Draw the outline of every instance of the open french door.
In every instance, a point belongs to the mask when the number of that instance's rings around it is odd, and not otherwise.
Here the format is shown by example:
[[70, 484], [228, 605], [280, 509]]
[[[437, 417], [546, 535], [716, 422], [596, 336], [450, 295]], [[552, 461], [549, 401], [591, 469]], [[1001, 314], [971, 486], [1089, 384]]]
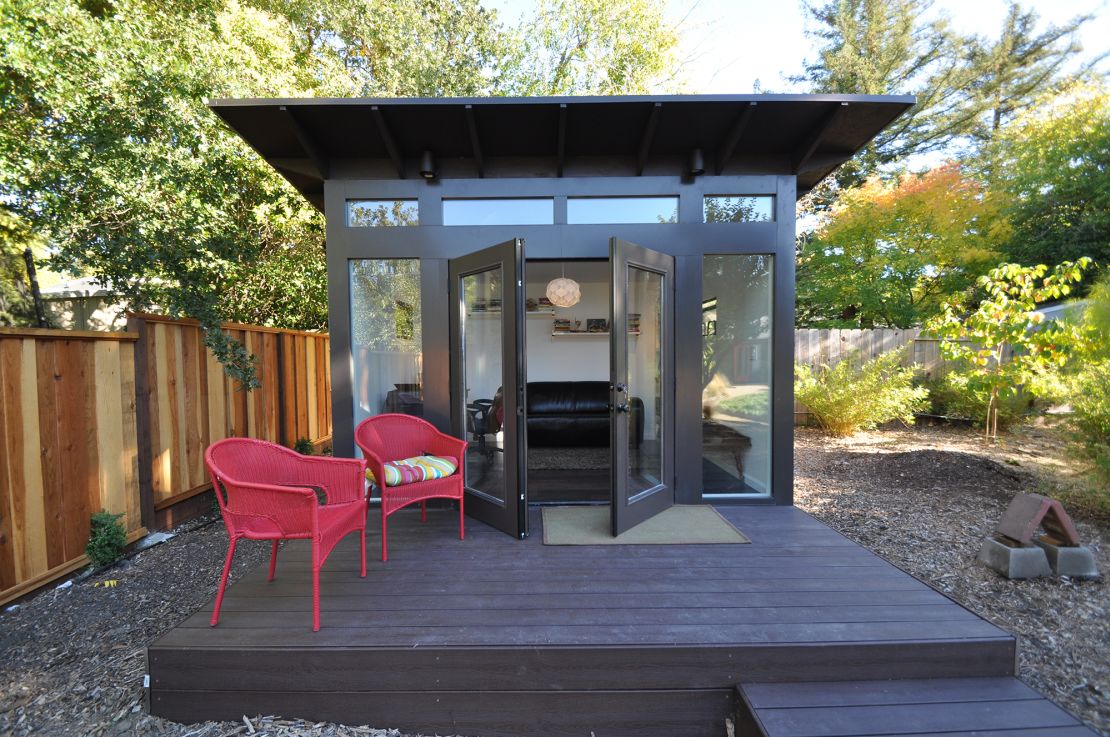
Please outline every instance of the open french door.
[[517, 538], [527, 535], [525, 398], [526, 378], [525, 356], [524, 241], [517, 238], [449, 261], [449, 295], [452, 350], [450, 360], [453, 432], [470, 443], [462, 464], [466, 489], [465, 513]]
[[674, 336], [674, 258], [668, 255], [613, 238], [610, 242], [611, 292], [610, 314], [611, 454], [611, 533], [616, 536], [674, 505]]

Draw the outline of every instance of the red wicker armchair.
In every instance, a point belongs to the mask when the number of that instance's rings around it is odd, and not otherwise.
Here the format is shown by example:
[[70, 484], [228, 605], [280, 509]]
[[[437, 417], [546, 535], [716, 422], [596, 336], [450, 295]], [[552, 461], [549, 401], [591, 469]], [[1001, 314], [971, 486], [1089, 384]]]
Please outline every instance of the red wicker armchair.
[[[205, 460], [230, 539], [230, 543], [210, 624], [216, 626], [236, 545], [240, 539], [272, 541], [269, 581], [275, 576], [279, 540], [288, 539], [310, 539], [312, 547], [313, 630], [320, 629], [319, 574], [321, 567], [336, 544], [351, 532], [359, 532], [361, 544], [361, 575], [366, 576], [366, 530], [365, 464], [362, 460], [304, 456], [278, 445], [254, 439], [230, 438], [213, 444], [206, 451]], [[317, 489], [323, 493], [326, 504], [318, 500]]]
[[439, 432], [434, 426], [420, 418], [401, 414], [381, 414], [364, 420], [356, 429], [355, 440], [365, 457], [367, 465], [377, 481], [385, 478], [384, 463], [427, 454], [456, 457], [460, 467], [458, 472], [446, 477], [397, 486], [378, 484], [381, 494], [382, 561], [387, 561], [387, 517], [400, 509], [419, 501], [422, 509], [422, 521], [426, 520], [426, 499], [443, 498], [457, 500], [459, 507], [459, 538], [464, 540], [464, 516], [463, 509], [464, 491], [463, 472], [467, 441]]

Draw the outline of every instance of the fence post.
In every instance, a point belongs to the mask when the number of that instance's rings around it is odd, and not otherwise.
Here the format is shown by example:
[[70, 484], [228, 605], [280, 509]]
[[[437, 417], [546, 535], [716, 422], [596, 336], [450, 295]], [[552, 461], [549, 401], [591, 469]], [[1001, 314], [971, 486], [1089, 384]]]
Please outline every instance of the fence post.
[[150, 418], [150, 391], [148, 351], [148, 327], [145, 319], [128, 314], [126, 330], [138, 336], [134, 349], [136, 404], [135, 406], [137, 445], [139, 505], [142, 525], [152, 532], [156, 530], [152, 478], [152, 464]]

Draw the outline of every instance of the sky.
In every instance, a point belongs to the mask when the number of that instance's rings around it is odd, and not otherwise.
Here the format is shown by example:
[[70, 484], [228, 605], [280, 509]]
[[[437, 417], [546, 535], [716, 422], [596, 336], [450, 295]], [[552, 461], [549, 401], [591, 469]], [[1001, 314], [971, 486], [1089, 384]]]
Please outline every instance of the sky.
[[[805, 24], [799, 0], [666, 0], [666, 12], [672, 22], [679, 24], [682, 39], [679, 55], [684, 62], [687, 91], [693, 93], [752, 93], [757, 80], [765, 92], [801, 91], [787, 81], [787, 77], [800, 73], [811, 46], [805, 35]], [[1093, 56], [1110, 48], [1110, 0], [1025, 0], [1021, 6], [1035, 9], [1044, 24], [1060, 24], [1080, 14], [1090, 13], [1097, 16], [1084, 27], [1080, 37], [1086, 52]], [[935, 0], [934, 11], [946, 13], [958, 31], [996, 38], [1007, 7], [1005, 0]], [[536, 0], [482, 0], [484, 5], [498, 10], [503, 19], [510, 22], [531, 11]]]

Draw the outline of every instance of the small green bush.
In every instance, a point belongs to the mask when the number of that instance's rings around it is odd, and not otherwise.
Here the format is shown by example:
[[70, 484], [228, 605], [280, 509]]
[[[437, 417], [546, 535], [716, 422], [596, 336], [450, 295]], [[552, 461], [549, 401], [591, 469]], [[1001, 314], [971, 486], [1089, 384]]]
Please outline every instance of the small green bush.
[[805, 406], [821, 428], [830, 435], [843, 437], [864, 429], [871, 429], [885, 422], [897, 419], [912, 425], [914, 413], [925, 407], [928, 393], [925, 388], [913, 385], [913, 368], [901, 366], [905, 354], [901, 351], [892, 351], [874, 358], [857, 368], [850, 355], [834, 366], [822, 365], [816, 369], [800, 364], [795, 367], [795, 397]]
[[312, 455], [313, 453], [314, 447], [311, 441], [307, 438], [302, 437], [296, 440], [293, 449], [298, 453], [302, 455]]
[[1094, 465], [1096, 475], [1105, 487], [1110, 487], [1110, 360], [1087, 362], [1069, 381], [1071, 413], [1070, 422], [1073, 433], [1083, 453]]
[[[985, 425], [990, 396], [989, 388], [975, 385], [967, 375], [957, 370], [953, 370], [938, 378], [925, 381], [920, 384], [928, 390], [930, 413], [946, 417], [970, 420], [980, 427]], [[998, 418], [998, 430], [1004, 430], [1025, 419], [1034, 410], [1034, 397], [1026, 391], [1020, 391], [1015, 394], [999, 395]]]
[[126, 531], [120, 521], [124, 514], [113, 514], [103, 510], [91, 516], [91, 528], [89, 540], [86, 549], [86, 553], [93, 565], [98, 568], [111, 564], [121, 557], [126, 547]]

